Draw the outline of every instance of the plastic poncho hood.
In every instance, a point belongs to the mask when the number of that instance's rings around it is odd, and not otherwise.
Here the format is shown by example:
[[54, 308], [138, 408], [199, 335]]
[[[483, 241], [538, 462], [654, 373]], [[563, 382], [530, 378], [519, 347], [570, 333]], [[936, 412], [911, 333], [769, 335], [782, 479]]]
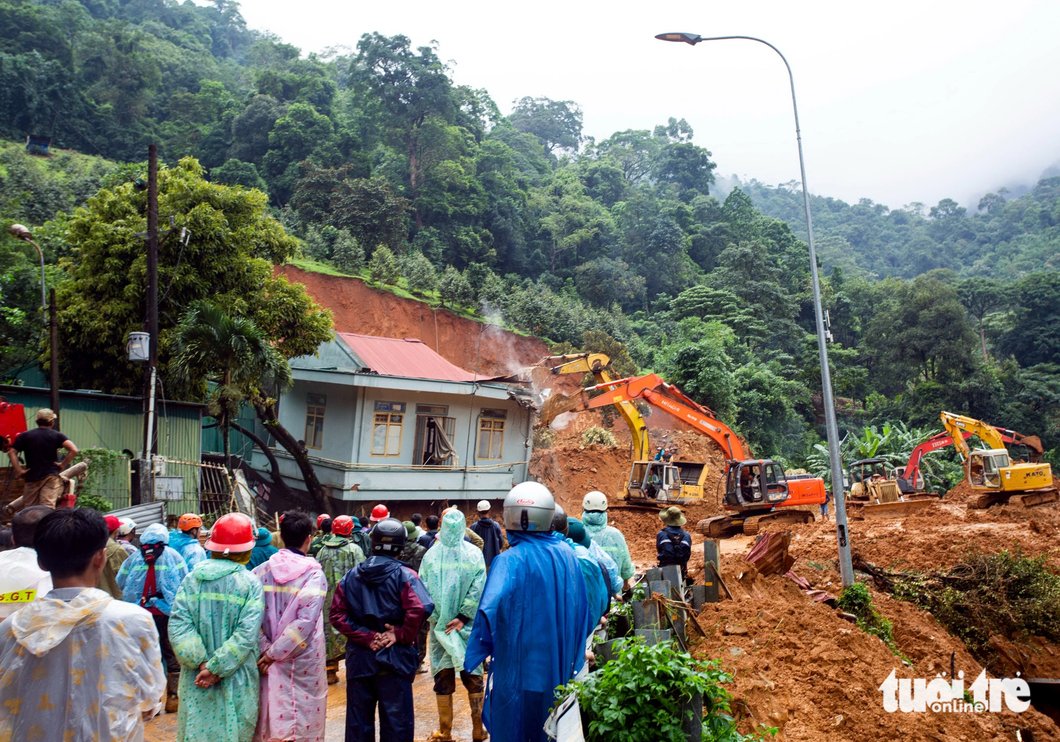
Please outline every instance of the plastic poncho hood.
[[[482, 552], [472, 544], [464, 540], [466, 524], [464, 515], [457, 511], [450, 511], [443, 516], [437, 543], [423, 555], [419, 575], [434, 603], [434, 611], [430, 617], [430, 654], [432, 674], [448, 668], [462, 669], [468, 640], [470, 636], [485, 582], [486, 570]], [[446, 625], [460, 614], [469, 620], [461, 630], [446, 633]], [[478, 675], [481, 671], [480, 665], [473, 672]]]
[[196, 538], [186, 533], [179, 531], [174, 531], [169, 533], [169, 541], [168, 545], [179, 553], [184, 558], [189, 570], [193, 569], [197, 563], [208, 558], [205, 550]]
[[156, 523], [147, 527], [140, 538], [141, 544], [151, 544], [158, 543], [169, 544], [170, 540], [170, 535], [168, 530], [161, 524]]
[[292, 551], [285, 549], [280, 551], [269, 560], [271, 572], [277, 583], [282, 584], [290, 583], [312, 568], [320, 566], [315, 559], [300, 555]]
[[[178, 590], [188, 573], [186, 562], [178, 552], [169, 546], [165, 546], [153, 565], [155, 584], [155, 593], [141, 606], [149, 609], [154, 608], [169, 616]], [[141, 604], [149, 569], [142, 552], [138, 551], [127, 558], [122, 564], [116, 576], [116, 584], [122, 591], [122, 600], [137, 605]], [[161, 543], [158, 539], [163, 535], [168, 541], [168, 530], [156, 523], [161, 532], [156, 531], [153, 535], [156, 540], [141, 543]]]
[[59, 644], [82, 622], [101, 613], [113, 599], [108, 593], [97, 589], [86, 589], [68, 603], [58, 600], [42, 598], [28, 605], [12, 617], [10, 626], [18, 643], [36, 656], [41, 657]]
[[497, 556], [491, 566], [465, 656], [464, 669], [470, 672], [492, 655], [491, 680], [484, 709], [484, 718], [494, 742], [520, 742], [545, 739], [542, 728], [553, 702], [554, 689], [570, 680], [583, 666], [589, 619], [587, 595], [575, 553], [558, 534], [509, 532], [511, 548]]
[[585, 511], [581, 519], [587, 533], [615, 562], [618, 566], [621, 578], [625, 580], [631, 579], [634, 573], [634, 569], [630, 553], [623, 534], [617, 529], [608, 525], [608, 516], [606, 511], [602, 512]]

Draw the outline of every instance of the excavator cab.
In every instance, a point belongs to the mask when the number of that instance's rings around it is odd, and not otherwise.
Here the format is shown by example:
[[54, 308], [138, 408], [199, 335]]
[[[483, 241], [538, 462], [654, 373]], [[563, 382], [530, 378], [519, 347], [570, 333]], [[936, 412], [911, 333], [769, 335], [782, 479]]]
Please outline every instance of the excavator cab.
[[727, 475], [725, 501], [727, 505], [737, 508], [755, 504], [775, 505], [788, 499], [788, 484], [782, 468], [779, 464], [770, 460], [752, 460], [746, 461], [730, 462]]
[[681, 483], [677, 466], [660, 461], [648, 461], [646, 462], [635, 462], [631, 468], [630, 477], [627, 487], [630, 491], [638, 492], [648, 499], [668, 502], [680, 496]]
[[969, 455], [969, 482], [974, 487], [984, 487], [993, 489], [1002, 488], [1002, 470], [1011, 467], [1011, 460], [1007, 449], [984, 449], [971, 451]]

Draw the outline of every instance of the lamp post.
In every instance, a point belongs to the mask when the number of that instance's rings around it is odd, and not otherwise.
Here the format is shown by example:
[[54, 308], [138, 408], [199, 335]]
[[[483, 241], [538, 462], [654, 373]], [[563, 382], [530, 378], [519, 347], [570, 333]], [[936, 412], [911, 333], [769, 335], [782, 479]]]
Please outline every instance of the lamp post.
[[706, 37], [688, 33], [663, 33], [656, 36], [658, 40], [686, 43], [693, 46], [704, 41], [747, 40], [764, 44], [777, 53], [786, 66], [789, 76], [800, 165], [805, 216], [808, 239], [817, 336], [821, 370], [822, 390], [834, 501], [836, 512], [836, 526], [840, 557], [839, 566], [843, 586], [848, 587], [854, 583], [843, 487], [843, 465], [839, 448], [838, 431], [829, 367], [823, 314], [805, 167], [793, 76], [789, 63], [779, 49], [760, 38], [736, 35], [732, 36]]
[[8, 230], [10, 234], [16, 238], [28, 242], [34, 246], [39, 254], [41, 273], [42, 315], [46, 328], [48, 323], [46, 290], [45, 277], [45, 266], [43, 252], [37, 243], [33, 241], [31, 231], [25, 226], [21, 224], [11, 224]]
[[59, 359], [57, 310], [55, 300], [55, 289], [51, 289], [51, 297], [50, 308], [47, 298], [44, 258], [41, 248], [32, 238], [31, 230], [20, 224], [12, 224], [9, 228], [10, 234], [17, 238], [28, 242], [36, 248], [40, 257], [41, 271], [42, 318], [50, 343], [50, 371], [49, 375], [50, 395], [50, 404], [53, 411], [57, 416], [53, 428], [59, 431], [60, 423], [59, 414], [60, 410], [58, 365]]

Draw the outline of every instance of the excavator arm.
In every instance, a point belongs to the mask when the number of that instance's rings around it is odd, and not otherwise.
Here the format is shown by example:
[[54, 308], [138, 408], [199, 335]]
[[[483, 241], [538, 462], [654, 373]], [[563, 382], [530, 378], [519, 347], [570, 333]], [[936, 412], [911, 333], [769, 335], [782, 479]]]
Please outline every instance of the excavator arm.
[[969, 455], [970, 449], [965, 439], [973, 435], [977, 436], [987, 449], [1005, 449], [1005, 442], [1000, 432], [992, 426], [976, 419], [943, 411], [939, 416], [954, 445], [963, 459]]
[[[943, 432], [933, 436], [914, 448], [901, 478], [914, 488], [920, 475], [920, 465], [924, 455], [952, 445], [954, 440], [950, 432]], [[993, 426], [1005, 444], [1025, 445], [1032, 452], [1031, 457], [1032, 461], [1039, 462], [1042, 454], [1040, 439], [1035, 436], [1025, 436], [1018, 432]], [[974, 434], [966, 429], [961, 435], [966, 440]]]
[[[581, 373], [591, 373], [599, 385], [615, 381], [616, 378], [610, 367], [610, 359], [607, 355], [598, 353], [583, 353], [548, 357], [543, 361], [550, 364], [560, 363], [550, 367], [551, 373], [559, 375]], [[650, 458], [650, 447], [647, 427], [642, 416], [634, 403], [625, 400], [625, 402], [613, 403], [629, 429], [633, 440], [633, 460], [645, 460]]]
[[702, 434], [712, 439], [721, 449], [728, 460], [742, 461], [750, 458], [750, 453], [736, 434], [716, 417], [714, 412], [690, 399], [678, 389], [655, 374], [610, 381], [585, 389], [586, 392], [601, 389], [605, 392], [595, 398], [584, 400], [582, 409], [593, 409], [610, 405], [630, 404], [635, 400], [642, 400], [688, 424]]

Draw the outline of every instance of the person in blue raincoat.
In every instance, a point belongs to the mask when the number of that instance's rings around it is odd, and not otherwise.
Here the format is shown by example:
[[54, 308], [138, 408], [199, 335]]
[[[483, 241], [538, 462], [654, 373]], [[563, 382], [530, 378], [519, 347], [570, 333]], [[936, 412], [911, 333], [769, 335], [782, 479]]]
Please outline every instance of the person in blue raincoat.
[[568, 537], [575, 543], [587, 548], [591, 556], [599, 562], [606, 574], [608, 580], [611, 595], [616, 597], [621, 595], [623, 584], [618, 565], [611, 557], [589, 534], [580, 520], [576, 518], [568, 518]]
[[177, 529], [170, 532], [169, 546], [182, 555], [190, 573], [197, 563], [208, 558], [204, 549], [198, 540], [202, 525], [202, 518], [196, 513], [184, 513], [178, 520]]
[[550, 531], [555, 505], [551, 492], [538, 482], [523, 482], [510, 491], [504, 503], [504, 517], [510, 548], [496, 557], [491, 566], [465, 655], [464, 668], [469, 673], [492, 656], [483, 719], [494, 742], [543, 742], [547, 739], [543, 726], [553, 704], [555, 688], [570, 681], [585, 663], [585, 642], [592, 627], [585, 584], [574, 552], [560, 535]]
[[250, 559], [247, 565], [247, 569], [252, 570], [258, 566], [266, 562], [275, 554], [279, 551], [276, 547], [272, 546], [272, 533], [263, 527], [259, 527], [256, 531], [255, 536], [255, 545], [252, 551]]
[[586, 588], [590, 617], [590, 623], [595, 630], [601, 617], [607, 613], [610, 605], [610, 581], [602, 565], [590, 553], [587, 547], [578, 543], [578, 540], [584, 536], [584, 528], [575, 527], [574, 535], [570, 533], [571, 525], [563, 508], [557, 504], [551, 528], [557, 533], [563, 536], [567, 543], [575, 552]]
[[115, 580], [122, 591], [122, 600], [143, 607], [152, 615], [159, 633], [162, 656], [168, 675], [166, 708], [168, 712], [176, 711], [178, 706], [178, 686], [180, 666], [170, 642], [168, 629], [173, 602], [181, 584], [189, 571], [182, 556], [168, 545], [169, 533], [163, 524], [152, 524], [142, 533], [140, 551], [124, 560]]

